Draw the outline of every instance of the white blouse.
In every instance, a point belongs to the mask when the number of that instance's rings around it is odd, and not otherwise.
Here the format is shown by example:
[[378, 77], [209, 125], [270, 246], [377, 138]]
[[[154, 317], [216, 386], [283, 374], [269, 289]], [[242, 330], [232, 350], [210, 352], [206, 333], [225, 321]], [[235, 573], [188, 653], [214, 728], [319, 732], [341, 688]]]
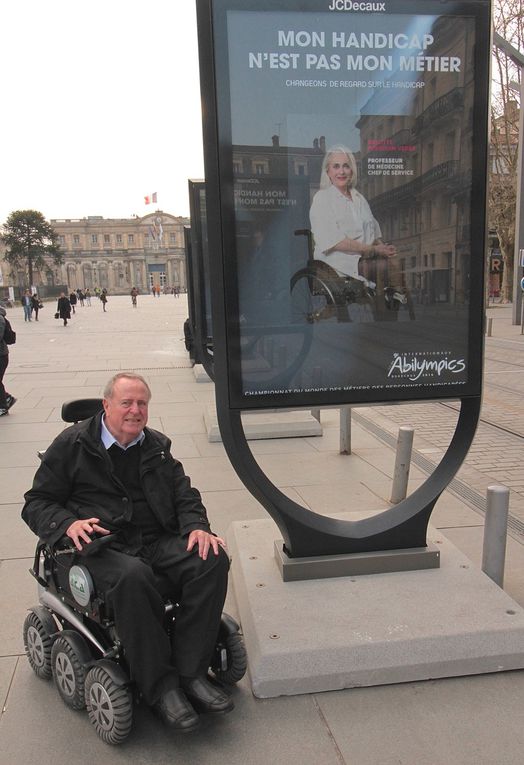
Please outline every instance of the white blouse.
[[351, 189], [351, 200], [343, 194], [333, 185], [319, 191], [315, 194], [310, 210], [310, 219], [314, 240], [314, 258], [325, 262], [342, 274], [359, 279], [358, 265], [361, 255], [357, 253], [334, 251], [326, 253], [336, 244], [346, 238], [357, 240], [366, 245], [371, 245], [377, 239], [381, 238], [380, 228], [365, 198], [356, 189]]

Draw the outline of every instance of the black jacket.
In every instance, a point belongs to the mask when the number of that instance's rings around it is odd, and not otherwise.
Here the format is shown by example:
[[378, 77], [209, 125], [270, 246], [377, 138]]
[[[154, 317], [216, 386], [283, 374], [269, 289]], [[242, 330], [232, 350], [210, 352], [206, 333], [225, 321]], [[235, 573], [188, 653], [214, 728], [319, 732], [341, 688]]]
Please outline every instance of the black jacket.
[[61, 319], [71, 319], [71, 305], [67, 297], [59, 297], [57, 304], [57, 311]]
[[[118, 478], [113, 474], [111, 460], [100, 438], [102, 413], [66, 429], [53, 442], [45, 452], [40, 466], [36, 472], [32, 487], [25, 495], [25, 503], [21, 517], [39, 537], [51, 544], [57, 542], [76, 519], [98, 517], [102, 526], [114, 531], [129, 528], [133, 510], [132, 502]], [[170, 453], [171, 441], [160, 432], [145, 427], [145, 438], [141, 446], [140, 471], [143, 489], [149, 506], [165, 531], [184, 536], [196, 529], [211, 530], [199, 491], [193, 488], [180, 463]]]

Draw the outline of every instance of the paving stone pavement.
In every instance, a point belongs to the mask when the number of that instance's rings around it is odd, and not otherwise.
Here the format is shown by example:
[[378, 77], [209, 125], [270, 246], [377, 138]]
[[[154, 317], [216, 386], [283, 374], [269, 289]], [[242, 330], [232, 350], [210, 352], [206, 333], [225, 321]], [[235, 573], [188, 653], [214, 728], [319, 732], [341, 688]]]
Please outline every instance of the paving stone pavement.
[[[501, 484], [510, 488], [510, 513], [524, 524], [524, 339], [519, 326], [511, 325], [511, 306], [496, 306], [488, 309], [488, 317], [493, 319], [493, 334], [486, 338], [483, 400], [479, 427], [458, 477], [480, 494], [484, 496], [488, 485]], [[356, 410], [360, 414], [394, 434], [400, 425], [410, 425], [415, 428], [414, 449], [422, 452], [434, 462], [438, 462], [453, 436], [460, 406], [459, 402], [450, 401], [445, 403], [404, 404]], [[524, 544], [524, 536], [517, 533], [516, 537]]]
[[[202, 492], [215, 531], [224, 534], [232, 521], [267, 517], [265, 511], [246, 491], [231, 468], [220, 443], [208, 443], [203, 414], [214, 399], [213, 385], [197, 383], [184, 347], [182, 324], [187, 315], [186, 298], [139, 296], [137, 309], [132, 309], [130, 297], [109, 297], [106, 314], [98, 301], [78, 311], [67, 328], [53, 319], [54, 305], [47, 303], [38, 322], [24, 323], [20, 305], [7, 312], [18, 334], [5, 381], [18, 400], [10, 415], [0, 420], [0, 600], [2, 612], [0, 623], [0, 748], [2, 760], [10, 765], [26, 765], [35, 761], [42, 765], [120, 765], [163, 765], [211, 762], [215, 765], [281, 765], [290, 761], [314, 765], [520, 765], [524, 748], [524, 672], [517, 672], [352, 689], [263, 700], [253, 697], [248, 675], [234, 689], [235, 711], [221, 720], [205, 720], [196, 736], [177, 737], [164, 730], [143, 705], [137, 707], [135, 727], [127, 743], [111, 749], [98, 739], [83, 712], [74, 712], [62, 703], [52, 685], [35, 677], [24, 655], [21, 632], [27, 609], [36, 602], [35, 583], [28, 573], [34, 551], [35, 538], [20, 520], [23, 493], [29, 486], [38, 463], [37, 453], [63, 428], [59, 410], [64, 399], [98, 395], [112, 372], [131, 368], [144, 373], [153, 390], [149, 423], [172, 437], [175, 452]], [[317, 512], [331, 514], [354, 510], [374, 512], [389, 506], [395, 450], [379, 436], [384, 433], [392, 437], [406, 418], [406, 406], [355, 409], [351, 456], [339, 455], [339, 411], [322, 411], [323, 436], [252, 442], [251, 448], [265, 471], [290, 497]], [[522, 337], [508, 323], [507, 307], [492, 308], [493, 337], [488, 340], [487, 381], [493, 407], [501, 407], [512, 429], [517, 431], [518, 399]], [[497, 474], [518, 482], [519, 445], [503, 432], [480, 427], [474, 447], [459, 476], [477, 490]], [[447, 490], [437, 504], [431, 522], [479, 568], [484, 518], [461, 495]], [[423, 458], [437, 463], [452, 430], [453, 412], [434, 403], [412, 407], [419, 461], [411, 467], [410, 491], [425, 478]], [[515, 536], [509, 538], [504, 589], [519, 605], [524, 605], [524, 549]], [[228, 593], [227, 610], [236, 615], [235, 593]], [[520, 486], [514, 486], [511, 512], [516, 512], [514, 497], [520, 497]]]

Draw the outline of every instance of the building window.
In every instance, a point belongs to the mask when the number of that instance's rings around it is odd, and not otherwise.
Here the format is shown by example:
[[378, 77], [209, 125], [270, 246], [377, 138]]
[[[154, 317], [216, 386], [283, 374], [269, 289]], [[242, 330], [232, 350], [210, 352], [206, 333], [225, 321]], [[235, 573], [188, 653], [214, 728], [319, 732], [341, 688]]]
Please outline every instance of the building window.
[[116, 240], [117, 244], [121, 244], [122, 242], [122, 235], [120, 234], [116, 234]]
[[110, 242], [110, 235], [108, 234], [104, 234], [104, 244], [109, 244]]
[[170, 233], [170, 244], [175, 245], [176, 245], [176, 234], [174, 233]]
[[59, 245], [61, 246], [65, 245], [65, 236], [63, 235], [59, 235], [58, 237]]
[[128, 234], [128, 244], [130, 244], [134, 243], [134, 235], [132, 234]]
[[264, 175], [269, 174], [269, 164], [267, 160], [254, 160], [252, 167], [253, 174], [258, 175]]
[[242, 165], [242, 161], [240, 160], [233, 160], [233, 174], [236, 176], [241, 175], [243, 171]]
[[73, 235], [73, 244], [75, 245], [79, 245], [80, 243], [80, 237], [78, 234], [74, 234], [76, 235]]
[[296, 162], [295, 163], [295, 175], [300, 176], [306, 176], [308, 172], [308, 167], [306, 162], [302, 161], [298, 161]]

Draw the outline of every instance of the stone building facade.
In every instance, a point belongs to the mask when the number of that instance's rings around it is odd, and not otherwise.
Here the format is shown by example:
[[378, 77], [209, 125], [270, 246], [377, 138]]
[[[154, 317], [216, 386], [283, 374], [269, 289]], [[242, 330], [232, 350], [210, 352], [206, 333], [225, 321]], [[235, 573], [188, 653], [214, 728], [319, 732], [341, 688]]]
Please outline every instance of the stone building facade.
[[[168, 288], [177, 287], [183, 291], [187, 288], [184, 240], [184, 227], [189, 224], [189, 218], [179, 217], [158, 210], [144, 216], [125, 219], [117, 219], [95, 216], [79, 219], [51, 219], [50, 223], [58, 235], [63, 261], [58, 267], [51, 263], [45, 271], [35, 273], [35, 287], [65, 285], [71, 290], [79, 288], [106, 288], [111, 294], [127, 294], [134, 285], [142, 292], [149, 291], [153, 285]], [[3, 284], [18, 288], [26, 283], [25, 273], [12, 274], [8, 264], [0, 259]]]

